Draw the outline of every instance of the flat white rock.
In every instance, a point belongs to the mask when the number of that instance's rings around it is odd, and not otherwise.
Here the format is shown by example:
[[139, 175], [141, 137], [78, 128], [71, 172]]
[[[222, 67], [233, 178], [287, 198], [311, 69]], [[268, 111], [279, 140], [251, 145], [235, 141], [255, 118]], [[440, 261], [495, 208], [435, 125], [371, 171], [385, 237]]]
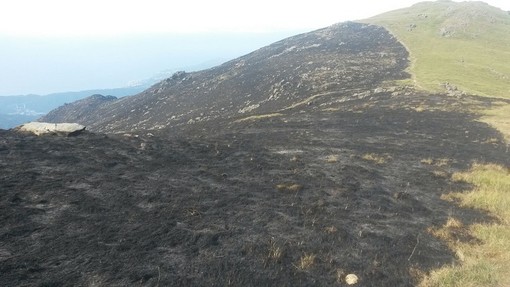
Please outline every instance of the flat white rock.
[[75, 132], [79, 132], [85, 130], [85, 126], [75, 123], [55, 123], [33, 122], [29, 122], [31, 123], [24, 124], [18, 127], [17, 130], [23, 132], [28, 132], [32, 133], [36, 135], [41, 135], [45, 134], [54, 133], [70, 134]]
[[358, 280], [358, 277], [354, 274], [348, 274], [345, 278], [345, 280], [348, 285], [352, 285], [357, 284]]

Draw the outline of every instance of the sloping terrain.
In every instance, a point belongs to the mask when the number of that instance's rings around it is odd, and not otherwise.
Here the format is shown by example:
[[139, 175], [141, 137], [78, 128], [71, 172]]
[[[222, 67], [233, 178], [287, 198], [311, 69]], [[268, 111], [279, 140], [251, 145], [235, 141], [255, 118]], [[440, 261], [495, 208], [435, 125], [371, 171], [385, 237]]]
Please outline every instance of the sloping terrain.
[[266, 47], [212, 69], [194, 73], [177, 73], [172, 77], [135, 96], [112, 101], [99, 106], [95, 111], [81, 114], [85, 107], [80, 103], [72, 104], [55, 110], [40, 120], [48, 122], [77, 122], [87, 126], [90, 130], [102, 132], [124, 132], [133, 130], [160, 129], [171, 127], [180, 127], [191, 124], [219, 119], [229, 122], [254, 115], [277, 112], [301, 104], [305, 104], [323, 96], [343, 96], [372, 90], [385, 81], [402, 79], [409, 76], [403, 71], [407, 64], [408, 52], [385, 29], [372, 25], [353, 23], [343, 23], [323, 29], [289, 38]]
[[[408, 51], [382, 27], [356, 23], [343, 23], [281, 41], [213, 69], [192, 73], [179, 73], [136, 96], [116, 100], [96, 97], [62, 107], [44, 117], [44, 121], [81, 123], [93, 132], [74, 137], [38, 137], [0, 130], [0, 219], [4, 223], [0, 230], [0, 286], [130, 286], [346, 286], [346, 276], [353, 273], [360, 279], [356, 286], [414, 286], [422, 274], [460, 260], [449, 245], [432, 233], [454, 217], [466, 225], [497, 221], [490, 214], [444, 200], [444, 195], [470, 187], [466, 182], [450, 180], [453, 172], [467, 171], [473, 162], [509, 165], [508, 147], [502, 134], [479, 120], [478, 110], [510, 104], [506, 101], [457, 93], [432, 93], [401, 85], [410, 81]], [[482, 243], [463, 229], [455, 229], [451, 235], [456, 242]]]
[[68, 122], [77, 122], [73, 119], [81, 118], [85, 118], [91, 114], [97, 111], [99, 107], [112, 101], [118, 100], [113, 96], [105, 96], [98, 94], [93, 95], [77, 101], [63, 105], [58, 108], [51, 111], [40, 119], [48, 119], [55, 118], [55, 114], [58, 114], [58, 118], [62, 120], [58, 121], [52, 121], [56, 123], [62, 122], [66, 122], [65, 120], [69, 120]]
[[405, 44], [411, 54], [412, 64], [410, 71], [415, 77], [416, 84], [427, 90], [436, 91], [464, 92], [495, 97], [510, 98], [510, 66], [506, 63], [510, 56], [510, 13], [494, 7], [480, 1], [467, 1], [458, 3], [451, 1], [429, 1], [416, 4], [411, 7], [385, 13], [362, 21], [369, 23], [380, 25], [386, 28], [401, 41]]
[[[148, 133], [114, 136], [88, 134], [71, 138], [26, 136], [7, 131], [0, 132], [0, 207], [3, 225], [0, 231], [0, 285], [5, 286], [68, 286], [122, 286], [131, 285], [154, 286], [343, 286], [345, 274], [354, 273], [360, 278], [360, 286], [413, 286], [413, 270], [428, 270], [453, 261], [455, 257], [441, 241], [428, 233], [427, 228], [442, 225], [450, 215], [460, 216], [466, 222], [492, 220], [476, 210], [462, 209], [440, 198], [442, 194], [459, 189], [464, 184], [449, 182], [451, 171], [467, 169], [472, 160], [510, 164], [500, 134], [463, 111], [474, 105], [489, 104], [488, 100], [465, 98], [460, 104], [457, 98], [403, 91], [391, 94], [387, 92], [376, 93], [372, 97], [334, 104], [325, 109], [310, 109], [306, 113], [287, 111], [279, 117], [241, 121], [214, 135], [208, 132], [188, 132], [185, 137]], [[475, 240], [459, 232], [458, 241]]]

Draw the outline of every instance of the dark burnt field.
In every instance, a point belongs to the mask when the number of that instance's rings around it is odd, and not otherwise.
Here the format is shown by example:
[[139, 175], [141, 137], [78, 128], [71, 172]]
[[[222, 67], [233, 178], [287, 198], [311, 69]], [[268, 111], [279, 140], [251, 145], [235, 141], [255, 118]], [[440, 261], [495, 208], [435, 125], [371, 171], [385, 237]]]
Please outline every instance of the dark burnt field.
[[[321, 105], [320, 99], [302, 109], [281, 111], [281, 115], [230, 123], [202, 125], [188, 130], [120, 135], [85, 133], [77, 137], [35, 136], [18, 134], [12, 131], [0, 131], [0, 286], [346, 286], [345, 275], [352, 273], [360, 277], [357, 286], [412, 286], [414, 270], [426, 271], [454, 261], [455, 257], [442, 242], [428, 234], [427, 227], [442, 225], [450, 215], [463, 219], [465, 224], [492, 219], [477, 211], [462, 209], [439, 198], [442, 194], [465, 188], [465, 184], [453, 183], [449, 179], [452, 172], [467, 169], [473, 161], [510, 164], [501, 136], [485, 124], [475, 121], [477, 116], [464, 112], [472, 105], [489, 105], [491, 101], [467, 97], [461, 99], [438, 95], [380, 93], [367, 98], [335, 103], [330, 97], [327, 106]], [[477, 240], [460, 236], [458, 240]]]

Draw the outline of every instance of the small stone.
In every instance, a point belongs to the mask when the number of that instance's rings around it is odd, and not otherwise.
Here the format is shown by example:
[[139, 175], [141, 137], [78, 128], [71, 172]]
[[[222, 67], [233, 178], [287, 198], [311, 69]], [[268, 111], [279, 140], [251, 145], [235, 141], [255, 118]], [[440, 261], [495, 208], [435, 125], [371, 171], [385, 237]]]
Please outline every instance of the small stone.
[[358, 280], [358, 277], [354, 274], [348, 274], [347, 276], [346, 274], [345, 280], [348, 285], [352, 285], [357, 284]]

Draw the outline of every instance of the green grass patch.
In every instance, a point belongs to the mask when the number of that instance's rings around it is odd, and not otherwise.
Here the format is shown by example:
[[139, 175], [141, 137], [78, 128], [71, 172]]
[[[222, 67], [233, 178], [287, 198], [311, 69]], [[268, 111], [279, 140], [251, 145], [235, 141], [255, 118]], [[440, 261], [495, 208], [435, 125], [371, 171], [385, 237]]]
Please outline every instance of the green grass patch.
[[481, 2], [465, 2], [459, 3], [448, 1], [436, 1], [419, 3], [408, 8], [392, 11], [361, 21], [362, 22], [380, 25], [386, 28], [404, 44], [410, 53], [411, 66], [410, 71], [417, 87], [432, 91], [441, 92], [445, 90], [443, 83], [447, 82], [466, 92], [480, 95], [510, 98], [510, 67], [505, 59], [510, 59], [510, 17], [507, 12], [498, 9]]
[[[497, 165], [485, 165], [475, 164], [469, 172], [461, 173], [455, 173], [452, 180], [461, 181], [465, 181], [474, 185], [474, 190], [467, 193], [454, 193], [450, 196], [460, 199], [463, 206], [472, 207], [483, 209], [497, 216], [500, 220], [508, 225], [510, 224], [510, 174], [507, 168]], [[510, 243], [510, 236], [508, 240]]]
[[481, 117], [481, 121], [489, 124], [501, 132], [506, 140], [507, 144], [510, 144], [510, 104], [501, 102], [494, 108], [483, 112], [484, 116]]
[[420, 286], [456, 286], [460, 287], [471, 286], [510, 286], [510, 277], [508, 273], [510, 269], [510, 208], [510, 172], [508, 168], [491, 164], [486, 165], [476, 164], [469, 171], [453, 174], [453, 180], [467, 182], [473, 185], [473, 189], [467, 192], [453, 193], [446, 195], [445, 199], [454, 201], [464, 207], [482, 209], [498, 219], [496, 223], [482, 224], [476, 224], [466, 227], [466, 232], [478, 239], [482, 243], [464, 242], [458, 242], [450, 235], [456, 233], [461, 226], [457, 224], [451, 224], [455, 219], [450, 220], [442, 227], [434, 229], [431, 233], [446, 241], [452, 249], [456, 252], [459, 262], [432, 272], [424, 278]]

